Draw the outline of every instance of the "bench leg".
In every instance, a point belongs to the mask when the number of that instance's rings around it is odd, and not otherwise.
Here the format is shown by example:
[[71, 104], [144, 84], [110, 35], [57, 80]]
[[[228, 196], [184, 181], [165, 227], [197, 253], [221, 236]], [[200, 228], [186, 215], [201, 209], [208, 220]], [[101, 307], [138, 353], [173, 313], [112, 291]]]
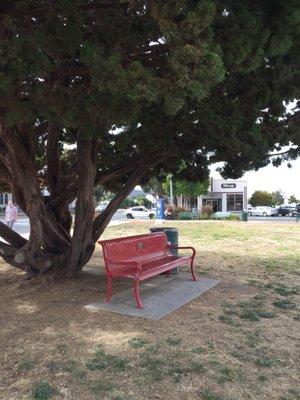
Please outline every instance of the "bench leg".
[[194, 271], [194, 259], [192, 259], [191, 264], [191, 271], [192, 277], [194, 281], [197, 281], [197, 277]]
[[165, 273], [165, 277], [167, 278], [170, 277], [172, 270], [171, 268], [170, 270], [169, 270]]
[[107, 285], [105, 298], [105, 302], [110, 302], [112, 295], [112, 286], [113, 280], [111, 275], [107, 275]]
[[144, 308], [143, 307], [143, 305], [139, 292], [139, 282], [138, 280], [134, 280], [133, 287], [134, 295], [136, 302], [136, 307], [140, 309]]

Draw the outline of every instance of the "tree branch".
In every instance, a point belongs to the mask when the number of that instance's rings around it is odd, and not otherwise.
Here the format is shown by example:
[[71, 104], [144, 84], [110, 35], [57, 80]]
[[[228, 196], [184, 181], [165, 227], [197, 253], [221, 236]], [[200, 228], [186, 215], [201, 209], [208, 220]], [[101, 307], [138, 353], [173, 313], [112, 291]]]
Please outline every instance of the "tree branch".
[[14, 257], [18, 249], [18, 248], [12, 246], [12, 245], [5, 243], [2, 241], [0, 241], [0, 252], [1, 256]]
[[[95, 181], [95, 185], [103, 184], [113, 179], [115, 179], [126, 173], [130, 172], [134, 167], [138, 165], [138, 161], [125, 165], [127, 166], [118, 167], [113, 170], [108, 171], [104, 172], [99, 172], [96, 176]], [[71, 182], [68, 187], [65, 188], [63, 192], [56, 196], [55, 198], [51, 199], [47, 205], [47, 207], [56, 207], [61, 204], [67, 203], [68, 204], [72, 202], [76, 198], [78, 191], [78, 182]]]
[[142, 177], [146, 172], [149, 167], [155, 166], [155, 164], [161, 161], [160, 155], [153, 156], [149, 156], [142, 159], [137, 166], [131, 177], [121, 190], [119, 190], [117, 194], [110, 202], [103, 212], [95, 218], [93, 225], [93, 240], [96, 242], [101, 235], [105, 229], [122, 201], [127, 197], [137, 184]]
[[59, 153], [59, 127], [55, 124], [49, 124], [49, 128], [47, 138], [46, 154], [47, 162], [47, 173], [49, 188], [51, 192], [55, 196], [59, 191], [60, 160]]
[[291, 149], [292, 150], [291, 148], [287, 150], [282, 152], [276, 153], [271, 153], [266, 155], [266, 157], [279, 156], [290, 153]]
[[27, 240], [20, 235], [18, 233], [11, 229], [6, 225], [2, 222], [0, 222], [0, 237], [1, 237], [11, 245], [17, 248], [20, 248], [24, 246], [27, 242]]

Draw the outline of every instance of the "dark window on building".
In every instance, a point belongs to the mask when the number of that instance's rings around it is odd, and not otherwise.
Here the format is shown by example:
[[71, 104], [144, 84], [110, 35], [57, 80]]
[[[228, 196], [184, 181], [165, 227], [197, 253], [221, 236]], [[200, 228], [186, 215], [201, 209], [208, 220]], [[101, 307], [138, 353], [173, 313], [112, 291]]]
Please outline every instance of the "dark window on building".
[[8, 194], [5, 194], [5, 198], [4, 203], [7, 204], [8, 204]]
[[0, 194], [0, 204], [4, 204], [4, 198], [3, 194]]
[[211, 205], [213, 208], [213, 212], [218, 212], [222, 210], [222, 199], [203, 199], [203, 205]]
[[227, 211], [243, 211], [243, 194], [227, 194]]

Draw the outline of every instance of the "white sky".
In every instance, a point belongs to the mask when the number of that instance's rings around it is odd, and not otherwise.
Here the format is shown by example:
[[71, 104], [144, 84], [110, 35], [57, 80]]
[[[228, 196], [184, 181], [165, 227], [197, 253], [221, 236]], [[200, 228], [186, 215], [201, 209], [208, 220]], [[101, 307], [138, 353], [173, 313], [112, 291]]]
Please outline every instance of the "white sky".
[[[283, 163], [281, 166], [277, 167], [270, 165], [259, 170], [246, 172], [244, 176], [239, 179], [247, 180], [248, 186], [248, 196], [250, 197], [255, 190], [263, 190], [271, 192], [281, 189], [286, 199], [293, 194], [300, 200], [300, 158], [290, 163], [293, 167], [288, 169], [287, 162]], [[220, 174], [214, 170], [218, 166], [211, 166], [211, 177], [220, 178]]]

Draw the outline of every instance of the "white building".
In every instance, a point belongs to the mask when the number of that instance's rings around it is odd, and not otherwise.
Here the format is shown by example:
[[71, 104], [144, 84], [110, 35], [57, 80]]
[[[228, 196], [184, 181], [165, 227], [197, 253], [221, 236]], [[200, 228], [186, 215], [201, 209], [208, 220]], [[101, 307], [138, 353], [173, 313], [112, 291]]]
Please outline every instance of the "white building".
[[9, 193], [0, 193], [0, 208], [2, 208], [6, 207], [6, 206], [11, 199], [12, 201], [12, 195]]
[[211, 178], [211, 183], [209, 193], [198, 197], [198, 209], [201, 211], [203, 205], [210, 204], [213, 206], [215, 212], [219, 211], [224, 212], [240, 212], [247, 209], [247, 181], [237, 180], [227, 180]]

